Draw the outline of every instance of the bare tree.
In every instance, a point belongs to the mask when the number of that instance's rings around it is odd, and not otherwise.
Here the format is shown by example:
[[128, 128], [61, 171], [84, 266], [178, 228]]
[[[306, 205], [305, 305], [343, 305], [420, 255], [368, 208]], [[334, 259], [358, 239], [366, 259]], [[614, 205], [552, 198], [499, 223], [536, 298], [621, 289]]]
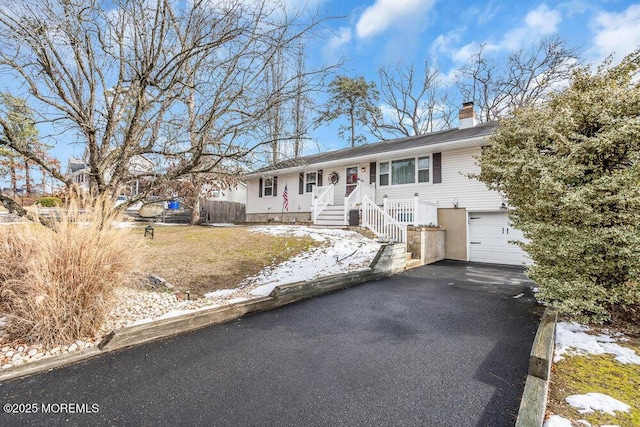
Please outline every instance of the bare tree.
[[296, 66], [296, 79], [294, 101], [294, 105], [292, 111], [294, 147], [293, 148], [293, 157], [297, 158], [301, 156], [303, 146], [310, 124], [307, 118], [307, 113], [312, 106], [311, 101], [307, 95], [305, 88], [307, 84], [304, 77], [306, 73], [304, 44], [300, 43], [298, 47]]
[[487, 55], [487, 45], [481, 45], [479, 49], [470, 59], [469, 63], [460, 70], [457, 84], [465, 100], [473, 101], [481, 109], [480, 121], [490, 121], [513, 113], [516, 109], [545, 100], [549, 94], [557, 90], [568, 81], [572, 71], [578, 64], [576, 51], [560, 38], [553, 37], [543, 39], [529, 49], [522, 49], [513, 53], [507, 59], [492, 58]]
[[[208, 173], [236, 161], [242, 161], [267, 141], [257, 137], [260, 133], [259, 125], [274, 106], [291, 99], [296, 90], [293, 79], [283, 82], [281, 93], [264, 100], [262, 88], [263, 77], [277, 52], [311, 35], [323, 20], [290, 15], [271, 1], [214, 2], [203, 0], [185, 3], [166, 0], [132, 0], [73, 2], [62, 0], [45, 0], [18, 2], [3, 0], [0, 4], [0, 69], [11, 74], [29, 90], [29, 100], [45, 118], [78, 133], [85, 145], [93, 192], [115, 195], [131, 179], [147, 179], [147, 184], [139, 199], [175, 180], [194, 174]], [[66, 184], [70, 184], [61, 172], [32, 151], [18, 146], [10, 133], [0, 143], [14, 150]], [[131, 173], [131, 165], [142, 156], [155, 164], [153, 170]]]
[[380, 83], [380, 97], [385, 109], [385, 113], [380, 121], [374, 122], [371, 127], [372, 133], [382, 139], [388, 139], [422, 134], [450, 127], [453, 115], [456, 110], [444, 85], [442, 76], [438, 67], [431, 66], [427, 61], [421, 74], [414, 66], [400, 61], [390, 65], [381, 67], [378, 71]]

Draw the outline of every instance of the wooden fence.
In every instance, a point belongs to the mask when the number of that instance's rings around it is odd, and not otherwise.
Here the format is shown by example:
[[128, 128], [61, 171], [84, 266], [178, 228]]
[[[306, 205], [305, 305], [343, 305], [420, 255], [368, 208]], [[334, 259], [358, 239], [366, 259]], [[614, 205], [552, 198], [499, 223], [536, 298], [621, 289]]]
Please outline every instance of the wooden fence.
[[244, 204], [226, 201], [212, 201], [206, 200], [201, 202], [201, 223], [242, 223], [246, 221], [245, 206]]

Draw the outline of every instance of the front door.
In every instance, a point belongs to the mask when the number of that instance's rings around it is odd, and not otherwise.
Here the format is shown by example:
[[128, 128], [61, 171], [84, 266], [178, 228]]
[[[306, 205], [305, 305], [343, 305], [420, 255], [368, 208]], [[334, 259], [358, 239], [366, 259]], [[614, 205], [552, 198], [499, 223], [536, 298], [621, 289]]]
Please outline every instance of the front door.
[[346, 183], [345, 196], [349, 196], [356, 187], [358, 183], [358, 166], [354, 167], [348, 167], [346, 170]]

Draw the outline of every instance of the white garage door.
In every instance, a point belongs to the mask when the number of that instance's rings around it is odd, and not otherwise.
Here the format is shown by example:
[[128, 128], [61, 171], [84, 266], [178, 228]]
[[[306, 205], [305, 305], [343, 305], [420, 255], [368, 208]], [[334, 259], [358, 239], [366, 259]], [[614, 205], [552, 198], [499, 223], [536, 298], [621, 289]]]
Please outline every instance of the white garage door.
[[482, 213], [469, 213], [469, 257], [470, 261], [479, 262], [516, 265], [531, 264], [531, 260], [520, 247], [510, 242], [513, 241], [523, 241], [524, 239], [522, 232], [512, 227], [508, 219], [506, 212], [482, 212]]

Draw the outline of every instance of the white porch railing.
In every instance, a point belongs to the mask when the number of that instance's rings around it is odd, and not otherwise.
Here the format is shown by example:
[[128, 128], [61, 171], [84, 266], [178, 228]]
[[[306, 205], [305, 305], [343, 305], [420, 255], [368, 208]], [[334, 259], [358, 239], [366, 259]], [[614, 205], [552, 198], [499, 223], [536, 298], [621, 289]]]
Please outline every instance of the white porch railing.
[[383, 210], [389, 215], [401, 224], [424, 225], [438, 225], [437, 210], [437, 204], [433, 202], [419, 200], [417, 193], [413, 199], [389, 199], [384, 196], [383, 206]]
[[313, 200], [312, 204], [313, 220], [314, 224], [323, 209], [329, 205], [333, 205], [334, 201], [334, 185], [332, 184], [328, 186], [318, 187], [313, 187]]
[[362, 200], [362, 225], [368, 228], [378, 237], [387, 240], [399, 243], [406, 243], [407, 227], [405, 224], [401, 224], [379, 207], [365, 195]]
[[363, 198], [367, 197], [371, 200], [375, 200], [375, 184], [367, 184], [363, 181], [359, 181], [355, 189], [347, 196], [345, 196], [344, 205], [344, 218], [345, 224], [348, 224], [348, 220], [349, 210], [355, 208], [363, 202]]

